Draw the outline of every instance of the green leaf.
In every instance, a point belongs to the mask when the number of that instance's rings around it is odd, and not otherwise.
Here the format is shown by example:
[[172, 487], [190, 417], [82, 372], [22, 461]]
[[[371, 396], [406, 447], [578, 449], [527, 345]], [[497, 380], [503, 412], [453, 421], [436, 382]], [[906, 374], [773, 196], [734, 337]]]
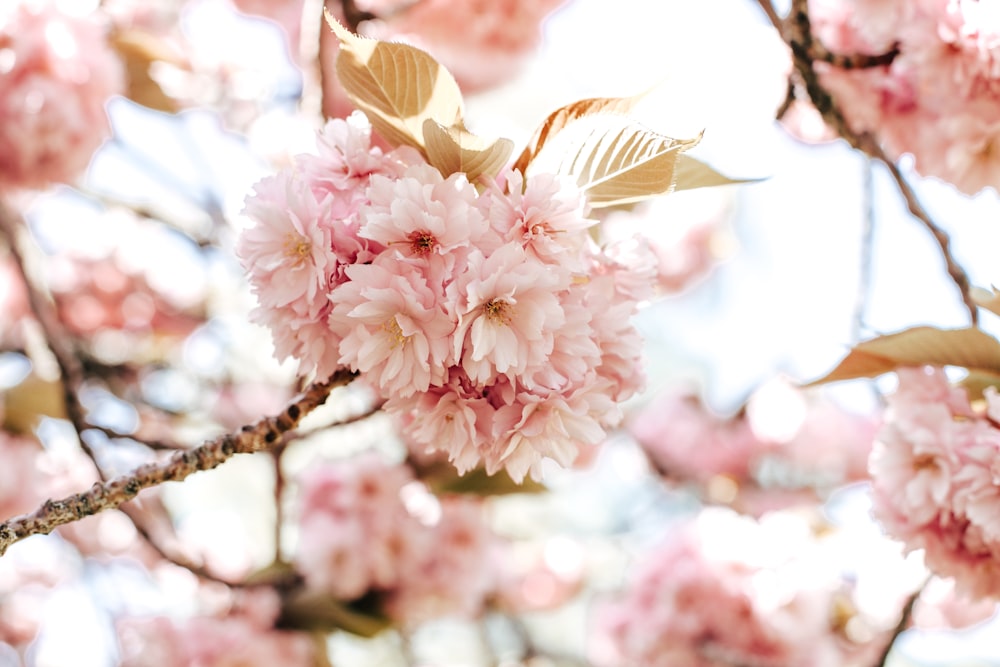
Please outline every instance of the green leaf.
[[513, 142], [507, 139], [488, 140], [473, 134], [461, 126], [446, 127], [432, 119], [425, 119], [423, 126], [423, 135], [428, 161], [446, 177], [454, 173], [465, 173], [470, 182], [475, 182], [483, 173], [494, 178], [506, 164], [514, 148]]
[[811, 383], [812, 385], [843, 380], [877, 376], [903, 367], [928, 365], [941, 366], [955, 366], [982, 373], [1000, 375], [1000, 341], [977, 328], [949, 329], [922, 326], [879, 337], [858, 344], [849, 353], [829, 374]]
[[400, 43], [391, 43], [357, 36], [345, 28], [327, 10], [325, 19], [340, 41], [340, 51], [335, 65], [338, 77], [352, 103], [367, 115], [375, 130], [393, 146], [408, 145], [426, 153], [423, 138], [424, 120], [431, 119], [446, 127], [458, 124], [462, 116], [462, 97], [458, 86], [451, 74], [429, 54], [415, 47]]
[[557, 137], [547, 143], [529, 165], [529, 174], [541, 170], [571, 177], [585, 193], [591, 206], [597, 208], [630, 203], [673, 191], [676, 177], [675, 170], [679, 154], [699, 143], [700, 137], [680, 140], [653, 132], [624, 117], [608, 115], [582, 118], [565, 127]]

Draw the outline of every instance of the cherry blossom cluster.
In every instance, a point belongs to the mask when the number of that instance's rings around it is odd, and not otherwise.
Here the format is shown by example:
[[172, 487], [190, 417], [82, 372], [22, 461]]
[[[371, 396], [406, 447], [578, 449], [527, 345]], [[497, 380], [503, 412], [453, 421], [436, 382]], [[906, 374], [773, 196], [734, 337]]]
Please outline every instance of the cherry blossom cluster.
[[481, 502], [474, 498], [454, 496], [439, 498], [431, 494], [422, 483], [414, 479], [409, 467], [385, 463], [376, 453], [369, 452], [350, 460], [323, 464], [308, 471], [301, 480], [300, 536], [294, 563], [310, 587], [341, 600], [353, 600], [371, 592], [380, 595], [385, 611], [398, 622], [412, 624], [444, 616], [474, 617], [482, 610], [485, 598], [498, 587], [496, 562], [500, 541], [487, 527]]
[[[865, 608], [840, 569], [848, 566], [836, 540], [827, 545], [817, 540], [803, 518], [773, 513], [760, 522], [717, 508], [704, 511], [694, 520], [677, 526], [665, 543], [644, 555], [619, 598], [607, 602], [596, 617], [598, 636], [592, 651], [599, 665], [623, 665], [712, 667], [720, 665], [766, 665], [770, 667], [840, 667], [872, 664], [883, 644], [879, 635], [890, 627], [893, 619]], [[880, 591], [888, 600], [900, 597], [900, 587], [893, 585]], [[868, 584], [868, 573], [860, 571], [858, 583]], [[875, 561], [875, 552], [865, 557]], [[885, 579], [883, 569], [875, 573]]]
[[885, 426], [880, 431], [870, 464], [873, 481], [874, 514], [892, 537], [902, 540], [908, 550], [923, 549], [927, 567], [941, 575], [955, 578], [957, 589], [969, 597], [1000, 597], [1000, 466], [1000, 398], [994, 390], [986, 390], [984, 412], [973, 409], [964, 390], [950, 386], [943, 369], [928, 367], [921, 369], [899, 369], [899, 389], [890, 397]]
[[1000, 153], [994, 149], [1000, 137], [1000, 15], [994, 3], [961, 0], [814, 0], [809, 5], [815, 34], [826, 48], [839, 55], [882, 54], [898, 50], [890, 65], [850, 70], [832, 65], [822, 67], [821, 81], [831, 91], [854, 130], [875, 133], [893, 157], [912, 153], [918, 172], [950, 181], [961, 191], [971, 195], [986, 187], [996, 187], [1000, 179]]
[[66, 15], [49, 2], [21, 0], [0, 7], [0, 187], [35, 188], [54, 182], [71, 181], [87, 165], [93, 153], [110, 130], [103, 103], [123, 88], [123, 68], [108, 45], [103, 29], [91, 19]]
[[713, 414], [696, 395], [669, 394], [655, 401], [629, 424], [629, 429], [650, 458], [654, 466], [667, 478], [694, 485], [707, 500], [736, 506], [746, 513], [755, 514], [797, 502], [811, 502], [836, 487], [867, 478], [867, 461], [877, 426], [876, 420], [869, 416], [850, 413], [818, 393], [799, 390], [780, 380], [775, 380], [758, 389], [738, 416], [726, 419]]
[[243, 233], [237, 249], [259, 302], [252, 318], [272, 329], [277, 357], [299, 359], [301, 372], [325, 375], [343, 364], [361, 373], [387, 400], [386, 411], [409, 420], [408, 436], [427, 448], [444, 450], [462, 473], [483, 463], [490, 475], [504, 467], [513, 478], [539, 475], [543, 457], [567, 466], [576, 459], [581, 445], [596, 445], [620, 418], [618, 404], [641, 388], [640, 339], [629, 320], [640, 300], [648, 297], [655, 270], [652, 258], [617, 247], [603, 251], [591, 241], [583, 196], [566, 181], [542, 173], [526, 179], [516, 170], [473, 184], [461, 172], [445, 178], [413, 150], [402, 148], [385, 154], [371, 143], [371, 128], [359, 111], [346, 120], [331, 120], [319, 136], [318, 154], [298, 156], [292, 168], [259, 182], [245, 209], [255, 224]]

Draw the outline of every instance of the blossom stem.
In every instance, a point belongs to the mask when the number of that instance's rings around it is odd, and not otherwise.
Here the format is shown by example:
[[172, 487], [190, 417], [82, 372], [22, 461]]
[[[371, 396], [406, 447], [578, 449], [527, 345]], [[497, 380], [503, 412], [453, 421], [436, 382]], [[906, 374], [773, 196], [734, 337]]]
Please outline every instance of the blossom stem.
[[126, 475], [94, 484], [89, 490], [57, 500], [48, 500], [33, 513], [12, 518], [0, 524], [0, 557], [13, 544], [32, 535], [49, 533], [57, 527], [109, 509], [114, 509], [133, 498], [142, 490], [170, 481], [179, 481], [196, 472], [213, 469], [238, 453], [250, 453], [268, 450], [281, 440], [282, 436], [295, 428], [303, 417], [324, 402], [334, 388], [348, 384], [357, 374], [342, 368], [326, 380], [313, 383], [279, 415], [262, 419], [251, 425], [244, 426], [238, 433], [224, 435], [190, 450], [176, 452], [165, 461], [145, 464]]

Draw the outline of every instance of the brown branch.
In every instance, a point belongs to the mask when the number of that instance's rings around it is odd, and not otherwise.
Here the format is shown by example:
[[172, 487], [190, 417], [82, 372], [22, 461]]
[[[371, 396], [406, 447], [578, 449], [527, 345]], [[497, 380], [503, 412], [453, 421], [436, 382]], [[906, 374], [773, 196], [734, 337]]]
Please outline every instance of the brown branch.
[[[828, 125], [853, 147], [886, 165], [904, 199], [911, 214], [927, 228], [939, 246], [949, 276], [958, 288], [973, 325], [978, 324], [978, 309], [970, 294], [971, 284], [967, 274], [951, 253], [949, 236], [933, 220], [917, 199], [916, 194], [894, 161], [890, 159], [873, 135], [866, 132], [856, 132], [848, 124], [842, 112], [830, 93], [820, 83], [815, 64], [827, 50], [813, 37], [808, 12], [808, 0], [793, 0], [790, 15], [783, 21], [779, 20], [778, 28], [791, 50], [795, 68], [802, 80], [810, 99]], [[758, 0], [762, 7], [770, 4], [765, 0]], [[768, 14], [770, 19], [773, 15], [773, 7]]]
[[49, 500], [33, 513], [13, 518], [0, 525], [0, 557], [14, 543], [35, 534], [47, 534], [57, 527], [109, 509], [113, 509], [132, 499], [142, 490], [170, 481], [179, 481], [196, 472], [213, 469], [236, 454], [264, 451], [278, 443], [284, 435], [296, 427], [301, 418], [324, 402], [333, 388], [348, 384], [357, 374], [342, 368], [325, 381], [313, 383], [278, 416], [265, 418], [244, 427], [239, 433], [226, 435], [189, 450], [176, 452], [167, 461], [145, 464], [129, 474], [108, 481], [98, 482], [87, 491], [58, 500]]
[[345, 22], [345, 26], [349, 28], [352, 32], [357, 33], [361, 23], [378, 18], [375, 14], [358, 8], [355, 0], [340, 0], [341, 8]]
[[897, 639], [908, 627], [911, 620], [914, 607], [931, 578], [929, 576], [908, 598], [901, 611], [899, 619], [878, 659], [874, 664], [875, 667], [884, 667], [887, 663], [888, 658], [891, 653]]
[[771, 0], [758, 0], [758, 3], [765, 14], [771, 23], [780, 33], [782, 30], [783, 21], [774, 8]]
[[124, 505], [117, 508], [128, 517], [139, 534], [148, 545], [164, 560], [189, 571], [202, 579], [224, 584], [232, 587], [239, 586], [239, 583], [223, 579], [210, 571], [200, 564], [195, 562], [174, 550], [166, 547], [154, 533], [138, 510], [133, 505]]
[[883, 54], [852, 54], [848, 55], [833, 53], [827, 50], [818, 42], [814, 42], [814, 51], [813, 56], [815, 60], [825, 62], [833, 66], [843, 69], [864, 69], [890, 65], [899, 54], [898, 45]]
[[20, 236], [26, 228], [21, 219], [0, 200], [0, 234], [8, 245], [16, 268], [25, 286], [29, 305], [44, 334], [46, 343], [58, 366], [64, 405], [67, 417], [76, 430], [81, 447], [99, 470], [94, 453], [81, 435], [88, 425], [85, 412], [76, 392], [83, 382], [82, 367], [70, 344], [70, 337], [59, 318], [53, 303], [34, 282], [29, 275], [25, 256], [20, 247]]
[[282, 467], [282, 456], [287, 448], [288, 441], [283, 439], [280, 443], [273, 448], [270, 452], [274, 467], [274, 492], [275, 520], [273, 538], [275, 543], [273, 563], [278, 564], [283, 562], [281, 541], [284, 516], [283, 500], [286, 485], [286, 481]]

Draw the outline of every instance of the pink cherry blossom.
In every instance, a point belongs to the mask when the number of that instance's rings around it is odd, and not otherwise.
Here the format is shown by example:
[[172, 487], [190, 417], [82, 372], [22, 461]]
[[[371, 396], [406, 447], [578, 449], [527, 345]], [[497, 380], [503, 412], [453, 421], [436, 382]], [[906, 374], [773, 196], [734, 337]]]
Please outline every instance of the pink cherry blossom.
[[[810, 542], [788, 538], [788, 526], [781, 531], [722, 510], [709, 510], [673, 528], [669, 540], [645, 554], [632, 573], [624, 590], [616, 599], [599, 608], [594, 649], [599, 665], [623, 665], [714, 667], [720, 665], [765, 665], [771, 667], [837, 667], [870, 664], [850, 657], [830, 621], [838, 592], [836, 575]], [[734, 543], [745, 545], [740, 549], [731, 548]]]
[[346, 271], [349, 280], [329, 294], [334, 307], [330, 315], [330, 328], [341, 337], [339, 362], [366, 374], [384, 394], [405, 397], [443, 381], [449, 354], [449, 337], [455, 327], [452, 315], [438, 293], [411, 263], [397, 260], [389, 255], [380, 255], [373, 263], [349, 266]]
[[586, 217], [584, 197], [570, 180], [547, 174], [536, 174], [526, 180], [520, 172], [511, 170], [498, 179], [505, 184], [504, 190], [493, 190], [489, 208], [490, 224], [504, 240], [520, 242], [528, 255], [545, 263], [565, 266], [576, 271], [584, 248], [589, 239], [586, 230], [596, 224], [596, 220]]
[[432, 525], [427, 527], [427, 548], [419, 555], [402, 563], [403, 572], [399, 583], [387, 600], [387, 610], [391, 616], [412, 625], [426, 620], [448, 616], [474, 618], [481, 613], [485, 598], [496, 590], [500, 541], [489, 528], [485, 520], [483, 503], [475, 498], [446, 497], [440, 500], [440, 515]]
[[107, 44], [102, 27], [90, 18], [79, 18], [63, 14], [51, 3], [16, 1], [0, 9], [0, 184], [8, 187], [39, 188], [51, 183], [71, 181], [86, 167], [93, 153], [110, 131], [104, 103], [123, 88], [122, 66]]
[[389, 465], [374, 453], [347, 461], [314, 467], [301, 480], [300, 538], [294, 561], [309, 585], [329, 593], [340, 599], [355, 599], [372, 588], [390, 588], [398, 583], [402, 561], [417, 551], [418, 524], [407, 512], [400, 497], [401, 488], [414, 480], [407, 468]]
[[830, 90], [853, 130], [874, 133], [884, 144], [891, 157], [912, 153], [919, 173], [942, 178], [969, 195], [996, 184], [1000, 172], [1000, 159], [993, 148], [998, 139], [1000, 83], [1000, 17], [990, 4], [964, 0], [927, 0], [919, 3], [884, 0], [847, 3], [815, 0], [809, 4], [816, 35], [829, 50], [842, 54], [876, 54], [896, 51], [891, 64], [858, 70], [819, 65], [822, 83]]
[[477, 191], [466, 179], [464, 174], [453, 174], [446, 179], [434, 168], [428, 165], [417, 165], [410, 168], [399, 178], [374, 177], [367, 192], [370, 203], [364, 211], [364, 224], [361, 230], [362, 235], [404, 256], [429, 262], [446, 258], [448, 263], [444, 269], [450, 274], [453, 270], [457, 252], [459, 257], [473, 247], [481, 247], [481, 240], [489, 225], [477, 206]]
[[237, 253], [246, 269], [251, 273], [261, 305], [267, 307], [291, 306], [295, 311], [314, 316], [325, 304], [325, 292], [335, 259], [331, 254], [331, 231], [329, 227], [318, 223], [329, 215], [329, 207], [317, 200], [305, 182], [295, 178], [291, 172], [283, 171], [256, 184], [254, 196], [247, 199], [245, 214], [257, 223], [241, 236]]
[[402, 624], [413, 625], [442, 616], [476, 616], [496, 586], [496, 571], [492, 562], [501, 543], [489, 528], [481, 503], [477, 499], [435, 498], [405, 466], [388, 464], [371, 451], [353, 459], [316, 466], [303, 476], [299, 524], [300, 537], [294, 562], [309, 586], [344, 600], [356, 599], [368, 592], [378, 592], [385, 597], [385, 611]]
[[569, 275], [529, 258], [519, 243], [508, 243], [487, 257], [477, 250], [469, 255], [467, 271], [458, 277], [453, 287], [457, 297], [458, 325], [454, 338], [455, 354], [473, 382], [486, 383], [496, 374], [505, 374], [511, 379], [526, 374], [530, 368], [543, 363], [552, 350], [554, 332], [564, 325], [565, 318], [555, 291], [569, 285]]
[[483, 463], [490, 474], [505, 469], [518, 480], [528, 473], [538, 477], [545, 457], [569, 465], [579, 457], [580, 447], [596, 445], [621, 418], [619, 405], [642, 387], [641, 340], [629, 320], [652, 293], [656, 261], [646, 245], [619, 243], [602, 250], [591, 240], [581, 192], [566, 180], [540, 174], [526, 180], [511, 171], [478, 190], [461, 173], [446, 177], [408, 150], [384, 154], [370, 143], [370, 126], [359, 113], [344, 121], [331, 121], [321, 134], [319, 155], [295, 158], [296, 168], [260, 183], [246, 210], [259, 224], [243, 234], [238, 248], [260, 304], [251, 317], [272, 329], [277, 356], [298, 358], [301, 372], [331, 373], [338, 364], [363, 373], [386, 400], [385, 409], [405, 423], [415, 447], [445, 452], [462, 472]]
[[[871, 458], [874, 506], [872, 511], [890, 535], [903, 541], [907, 550], [923, 549], [926, 565], [937, 574], [954, 578], [958, 592], [975, 597], [1000, 596], [1000, 521], [1000, 493], [996, 489], [997, 471], [996, 461], [1000, 453], [1000, 430], [982, 415], [973, 410], [962, 390], [951, 388], [942, 369], [925, 368], [899, 370], [899, 390], [891, 398], [888, 413]], [[987, 401], [995, 401], [995, 395], [990, 394]]]
[[400, 177], [408, 164], [421, 163], [422, 159], [413, 149], [402, 148], [386, 153], [372, 143], [372, 128], [367, 118], [361, 112], [354, 112], [345, 119], [330, 119], [317, 135], [317, 154], [302, 154], [295, 158], [296, 173], [310, 184], [317, 199], [322, 200], [325, 195], [332, 195], [331, 218], [355, 228], [358, 223], [352, 219], [361, 205], [369, 201], [365, 191], [374, 175]]
[[597, 445], [604, 439], [605, 433], [583, 391], [574, 396], [565, 396], [551, 391], [542, 395], [523, 391], [518, 393], [513, 401], [497, 410], [494, 424], [494, 438], [482, 454], [487, 472], [491, 474], [502, 467], [517, 481], [530, 472], [533, 479], [541, 479], [540, 463], [544, 459], [551, 459], [565, 467], [572, 465], [578, 455], [581, 445]]

